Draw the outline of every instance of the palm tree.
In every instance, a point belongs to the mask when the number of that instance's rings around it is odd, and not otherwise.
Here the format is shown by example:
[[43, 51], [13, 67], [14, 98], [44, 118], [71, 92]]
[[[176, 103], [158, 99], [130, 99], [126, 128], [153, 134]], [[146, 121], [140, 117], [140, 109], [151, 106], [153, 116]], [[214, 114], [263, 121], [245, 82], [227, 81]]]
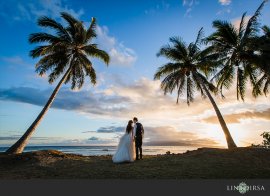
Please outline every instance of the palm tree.
[[68, 13], [62, 12], [61, 17], [68, 23], [67, 27], [62, 26], [61, 24], [54, 20], [45, 16], [38, 19], [38, 26], [45, 27], [55, 30], [56, 34], [42, 33], [44, 32], [30, 34], [29, 43], [47, 43], [41, 46], [38, 46], [30, 52], [30, 56], [34, 58], [41, 57], [41, 58], [36, 65], [36, 72], [41, 76], [48, 72], [51, 72], [48, 76], [48, 80], [50, 84], [57, 80], [61, 75], [62, 77], [42, 110], [35, 120], [20, 139], [5, 152], [12, 154], [21, 153], [32, 135], [47, 111], [53, 102], [63, 83], [71, 82], [71, 90], [76, 88], [80, 89], [84, 83], [85, 76], [89, 77], [92, 84], [96, 84], [96, 74], [92, 64], [88, 57], [96, 57], [102, 60], [108, 65], [109, 61], [109, 56], [105, 51], [98, 49], [97, 45], [90, 42], [97, 36], [95, 31], [96, 27], [96, 21], [93, 17], [89, 27], [86, 30], [82, 22], [76, 19]]
[[261, 64], [260, 68], [263, 74], [256, 84], [256, 89], [253, 90], [253, 94], [255, 97], [262, 94], [262, 91], [265, 95], [265, 96], [269, 93], [270, 87], [270, 27], [265, 25], [262, 28], [264, 34], [261, 36], [254, 40], [257, 50], [261, 57]]
[[259, 31], [258, 18], [264, 5], [267, 2], [264, 0], [258, 8], [252, 17], [245, 24], [246, 18], [246, 13], [243, 14], [240, 23], [239, 28], [235, 27], [231, 22], [218, 20], [213, 21], [213, 27], [217, 30], [206, 38], [206, 43], [210, 43], [212, 51], [220, 55], [220, 59], [224, 61], [219, 67], [219, 69], [213, 78], [217, 81], [217, 86], [220, 90], [222, 94], [222, 88], [230, 88], [236, 76], [236, 83], [237, 99], [241, 98], [243, 101], [245, 95], [247, 83], [248, 79], [250, 81], [253, 88], [254, 95], [261, 90], [258, 89], [257, 80], [261, 73], [261, 55], [257, 52], [256, 44], [254, 44], [254, 40], [256, 40], [258, 31]]
[[161, 88], [164, 92], [164, 94], [171, 93], [175, 90], [177, 91], [177, 102], [178, 104], [179, 97], [185, 93], [186, 93], [187, 102], [188, 106], [194, 99], [194, 94], [195, 90], [199, 90], [203, 97], [208, 97], [216, 113], [221, 126], [226, 138], [227, 144], [229, 149], [237, 147], [233, 140], [220, 111], [215, 102], [210, 92], [208, 91], [215, 91], [216, 89], [214, 85], [207, 80], [203, 73], [207, 75], [212, 72], [212, 68], [216, 66], [219, 62], [215, 60], [219, 57], [215, 54], [211, 54], [207, 48], [204, 50], [200, 50], [199, 45], [201, 41], [202, 35], [202, 28], [198, 34], [195, 42], [188, 45], [179, 38], [177, 37], [171, 37], [170, 41], [173, 45], [167, 45], [162, 47], [157, 55], [158, 56], [164, 56], [172, 62], [170, 62], [158, 68], [158, 69], [154, 76], [154, 79], [160, 79], [164, 77], [161, 83]]

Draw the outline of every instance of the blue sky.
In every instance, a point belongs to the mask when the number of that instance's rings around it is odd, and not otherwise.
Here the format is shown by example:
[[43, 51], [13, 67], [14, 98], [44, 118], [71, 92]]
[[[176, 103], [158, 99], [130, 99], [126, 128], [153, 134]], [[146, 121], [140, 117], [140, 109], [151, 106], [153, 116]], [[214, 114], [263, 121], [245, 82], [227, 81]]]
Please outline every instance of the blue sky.
[[[215, 121], [215, 115], [211, 106], [207, 101], [197, 97], [194, 103], [190, 107], [186, 106], [184, 98], [179, 105], [175, 105], [175, 98], [171, 96], [164, 96], [159, 88], [159, 81], [153, 81], [153, 75], [158, 67], [167, 61], [162, 58], [157, 58], [156, 54], [161, 46], [167, 43], [170, 36], [180, 36], [188, 43], [194, 40], [199, 29], [204, 26], [205, 35], [209, 35], [213, 30], [210, 22], [216, 19], [227, 20], [236, 25], [242, 14], [246, 11], [248, 16], [252, 15], [262, 1], [258, 0], [163, 0], [140, 1], [136, 0], [124, 1], [117, 0], [113, 1], [105, 0], [96, 1], [48, 0], [33, 0], [17, 1], [0, 1], [0, 15], [1, 27], [0, 68], [0, 145], [4, 146], [12, 144], [28, 127], [37, 115], [55, 86], [48, 84], [46, 76], [41, 78], [35, 73], [34, 66], [38, 59], [32, 59], [27, 55], [34, 46], [28, 43], [29, 33], [45, 31], [36, 25], [36, 21], [39, 16], [45, 15], [62, 22], [58, 12], [66, 11], [81, 19], [88, 26], [92, 16], [97, 18], [98, 24], [97, 29], [98, 39], [94, 41], [111, 55], [111, 63], [108, 68], [98, 60], [93, 60], [98, 76], [98, 84], [94, 87], [87, 80], [82, 90], [72, 92], [67, 85], [63, 86], [52, 107], [38, 128], [30, 144], [46, 145], [50, 144], [65, 145], [104, 145], [115, 144], [124, 130], [127, 121], [134, 116], [138, 117], [147, 129], [145, 141], [152, 145], [157, 142], [169, 144], [178, 141], [180, 146], [190, 140], [190, 145], [207, 146], [219, 145], [224, 146], [225, 142], [221, 129]], [[218, 104], [238, 145], [243, 146], [262, 141], [259, 134], [270, 129], [270, 110], [269, 97], [261, 97], [255, 100], [248, 94], [244, 103], [236, 100], [234, 89], [226, 92], [226, 100], [216, 98]], [[261, 24], [270, 25], [270, 6], [268, 2], [262, 12], [260, 19]]]

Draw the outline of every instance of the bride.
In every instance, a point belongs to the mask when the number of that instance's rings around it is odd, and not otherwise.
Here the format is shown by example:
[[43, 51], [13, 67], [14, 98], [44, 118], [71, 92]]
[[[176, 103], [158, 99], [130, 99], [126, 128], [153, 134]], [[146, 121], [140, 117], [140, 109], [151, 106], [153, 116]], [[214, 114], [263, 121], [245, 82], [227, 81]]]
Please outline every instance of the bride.
[[118, 145], [116, 153], [113, 155], [112, 159], [114, 163], [129, 162], [133, 162], [135, 159], [135, 146], [133, 138], [133, 129], [132, 125], [133, 121], [131, 119], [129, 122], [128, 120], [128, 125], [127, 125], [125, 134], [121, 137]]

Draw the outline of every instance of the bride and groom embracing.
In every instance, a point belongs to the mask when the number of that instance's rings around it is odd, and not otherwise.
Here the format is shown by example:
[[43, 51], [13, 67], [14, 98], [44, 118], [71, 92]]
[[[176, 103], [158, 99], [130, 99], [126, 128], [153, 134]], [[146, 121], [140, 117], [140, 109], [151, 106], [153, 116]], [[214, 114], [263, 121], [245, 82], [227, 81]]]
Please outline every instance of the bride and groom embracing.
[[[114, 154], [112, 159], [114, 163], [131, 162], [132, 162], [136, 159], [137, 160], [142, 159], [142, 141], [144, 133], [144, 129], [141, 123], [138, 122], [138, 118], [134, 116], [133, 121], [129, 119], [128, 125], [127, 125], [125, 134], [121, 137], [115, 154]], [[136, 150], [136, 155], [135, 153]]]

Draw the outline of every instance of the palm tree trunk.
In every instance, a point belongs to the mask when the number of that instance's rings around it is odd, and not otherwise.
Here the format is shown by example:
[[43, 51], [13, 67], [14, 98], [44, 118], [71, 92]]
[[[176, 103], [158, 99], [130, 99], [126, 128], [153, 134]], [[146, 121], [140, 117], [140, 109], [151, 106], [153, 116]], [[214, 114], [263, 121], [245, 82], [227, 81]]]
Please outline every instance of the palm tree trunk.
[[64, 82], [69, 74], [71, 70], [71, 66], [66, 72], [65, 74], [59, 82], [54, 90], [46, 104], [35, 120], [27, 130], [21, 138], [6, 151], [6, 153], [11, 154], [15, 154], [22, 153], [30, 138], [41, 121], [53, 102], [56, 96], [59, 91], [61, 86]]
[[212, 105], [213, 106], [217, 116], [220, 124], [224, 133], [227, 143], [228, 149], [236, 148], [237, 147], [231, 135], [223, 117], [212, 96], [209, 91], [206, 87], [201, 78], [196, 74], [195, 74], [198, 79], [199, 82], [203, 88], [203, 89], [207, 95]]

